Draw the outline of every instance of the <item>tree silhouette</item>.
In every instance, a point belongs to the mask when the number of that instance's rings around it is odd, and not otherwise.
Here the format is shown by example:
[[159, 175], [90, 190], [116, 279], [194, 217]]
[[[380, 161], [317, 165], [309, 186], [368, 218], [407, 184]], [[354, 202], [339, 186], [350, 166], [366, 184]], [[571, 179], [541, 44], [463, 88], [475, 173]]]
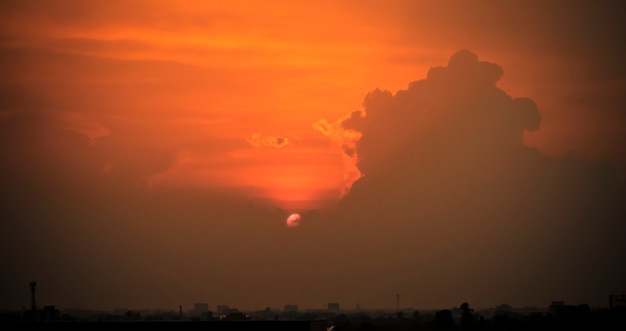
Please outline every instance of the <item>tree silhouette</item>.
[[452, 313], [452, 311], [448, 309], [444, 309], [436, 312], [433, 321], [433, 326], [435, 330], [446, 330], [451, 329], [454, 325], [454, 321]]
[[461, 315], [461, 327], [465, 328], [469, 328], [472, 327], [474, 322], [473, 309], [471, 309], [468, 303], [464, 302], [465, 303], [462, 303], [460, 307]]

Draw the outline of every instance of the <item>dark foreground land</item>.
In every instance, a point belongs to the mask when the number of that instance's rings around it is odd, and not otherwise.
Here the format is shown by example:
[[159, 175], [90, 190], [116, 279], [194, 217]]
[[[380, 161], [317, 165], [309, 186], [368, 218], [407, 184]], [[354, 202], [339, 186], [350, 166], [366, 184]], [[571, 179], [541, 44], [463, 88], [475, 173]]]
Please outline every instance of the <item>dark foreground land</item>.
[[4, 330], [22, 329], [81, 330], [97, 329], [112, 330], [116, 329], [175, 330], [229, 331], [238, 330], [311, 331], [422, 331], [469, 330], [475, 331], [524, 330], [626, 330], [626, 306], [621, 306], [617, 309], [591, 309], [586, 305], [566, 305], [562, 303], [551, 305], [549, 310], [515, 310], [506, 305], [501, 308], [475, 311], [464, 302], [459, 308], [424, 311], [399, 311], [307, 312], [278, 312], [267, 309], [259, 312], [232, 312], [226, 315], [214, 316], [209, 312], [199, 315], [185, 317], [181, 312], [147, 312], [127, 311], [123, 313], [115, 313], [68, 311], [62, 312], [51, 307], [41, 310], [30, 310], [19, 312], [7, 312], [0, 314], [0, 328]]
[[488, 319], [479, 317], [462, 321], [457, 319], [395, 318], [391, 317], [383, 318], [370, 318], [366, 316], [351, 316], [340, 314], [331, 319], [322, 320], [274, 321], [259, 320], [225, 321], [218, 320], [208, 321], [35, 321], [9, 321], [1, 323], [12, 328], [1, 327], [6, 330], [22, 328], [27, 329], [74, 330], [120, 329], [171, 330], [194, 330], [217, 331], [248, 330], [302, 331], [354, 331], [361, 330], [374, 331], [435, 330], [439, 331], [450, 330], [482, 330], [486, 331], [509, 330], [626, 330], [626, 312], [618, 312], [604, 311], [563, 317], [550, 314], [540, 314], [524, 316], [515, 316], [503, 314], [493, 316]]
[[11, 326], [29, 329], [72, 330], [136, 330], [140, 329], [145, 330], [194, 330], [217, 331], [254, 330], [297, 331], [327, 331], [328, 326], [326, 321], [74, 321], [70, 322], [66, 321], [58, 321], [54, 322], [11, 322]]

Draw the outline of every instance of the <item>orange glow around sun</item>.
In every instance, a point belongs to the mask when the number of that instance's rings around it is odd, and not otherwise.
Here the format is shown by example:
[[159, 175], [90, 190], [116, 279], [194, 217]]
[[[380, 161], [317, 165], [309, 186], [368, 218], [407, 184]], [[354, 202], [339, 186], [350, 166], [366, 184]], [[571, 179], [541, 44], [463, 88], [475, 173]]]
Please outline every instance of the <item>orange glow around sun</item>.
[[425, 78], [430, 67], [445, 64], [454, 49], [436, 44], [441, 35], [422, 35], [420, 42], [434, 46], [426, 48], [391, 42], [403, 29], [389, 13], [385, 15], [376, 7], [346, 5], [331, 1], [318, 1], [314, 5], [290, 1], [240, 1], [228, 2], [186, 1], [184, 7], [175, 1], [112, 1], [107, 3], [85, 2], [74, 4], [73, 12], [44, 1], [26, 12], [17, 11], [2, 19], [3, 30], [13, 38], [0, 38], [3, 46], [12, 49], [36, 50], [44, 56], [21, 56], [19, 68], [7, 73], [13, 82], [19, 82], [59, 106], [50, 112], [69, 129], [88, 138], [96, 148], [103, 148], [109, 153], [101, 168], [112, 174], [128, 168], [130, 160], [141, 160], [131, 166], [153, 172], [141, 181], [153, 188], [168, 186], [230, 189], [273, 201], [280, 205], [319, 206], [322, 201], [339, 199], [362, 174], [356, 169], [357, 156], [347, 157], [340, 149], [346, 144], [353, 147], [359, 138], [358, 133], [342, 130], [337, 121], [361, 107], [365, 95], [377, 87], [394, 92], [406, 88], [411, 81]]

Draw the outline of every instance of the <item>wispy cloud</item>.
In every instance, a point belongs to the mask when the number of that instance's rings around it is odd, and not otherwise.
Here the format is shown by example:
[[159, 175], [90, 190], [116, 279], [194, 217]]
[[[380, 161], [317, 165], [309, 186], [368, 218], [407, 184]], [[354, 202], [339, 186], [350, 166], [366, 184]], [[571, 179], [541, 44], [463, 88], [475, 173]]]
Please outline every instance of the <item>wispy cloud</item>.
[[286, 146], [291, 142], [287, 137], [270, 135], [264, 135], [257, 133], [253, 133], [246, 141], [255, 147], [270, 147], [281, 148]]

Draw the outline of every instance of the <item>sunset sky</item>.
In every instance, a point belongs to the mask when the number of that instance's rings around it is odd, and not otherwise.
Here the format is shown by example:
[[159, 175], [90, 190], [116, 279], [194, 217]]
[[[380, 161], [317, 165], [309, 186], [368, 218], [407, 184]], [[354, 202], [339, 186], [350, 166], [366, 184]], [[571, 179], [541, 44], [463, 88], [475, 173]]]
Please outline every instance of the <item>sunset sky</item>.
[[393, 0], [389, 1], [132, 1], [24, 0], [0, 2], [0, 261], [4, 270], [0, 286], [0, 310], [29, 306], [29, 281], [38, 281], [38, 303], [63, 308], [190, 308], [196, 301], [254, 310], [297, 303], [304, 308], [324, 308], [327, 302], [339, 302], [344, 308], [393, 308], [399, 292], [404, 306], [419, 309], [457, 306], [464, 301], [481, 308], [501, 304], [546, 306], [553, 300], [606, 306], [609, 294], [626, 292], [626, 43], [626, 5], [613, 1], [452, 1]]

